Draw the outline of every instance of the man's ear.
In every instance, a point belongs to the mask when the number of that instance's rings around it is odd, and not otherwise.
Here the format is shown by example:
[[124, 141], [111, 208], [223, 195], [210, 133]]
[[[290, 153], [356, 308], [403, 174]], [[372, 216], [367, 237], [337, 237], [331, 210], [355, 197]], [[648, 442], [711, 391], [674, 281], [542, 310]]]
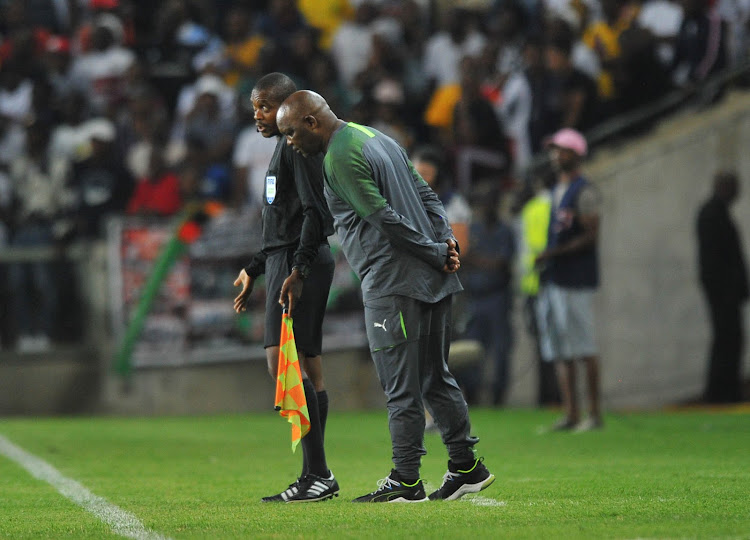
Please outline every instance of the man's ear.
[[311, 129], [315, 129], [319, 124], [317, 118], [316, 118], [312, 115], [306, 115], [303, 120], [310, 130]]

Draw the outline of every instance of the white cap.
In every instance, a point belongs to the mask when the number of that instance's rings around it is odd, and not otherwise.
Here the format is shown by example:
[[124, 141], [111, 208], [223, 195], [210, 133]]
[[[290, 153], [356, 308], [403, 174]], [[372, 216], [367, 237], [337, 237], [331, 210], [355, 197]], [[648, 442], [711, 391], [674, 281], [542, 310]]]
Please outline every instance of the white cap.
[[195, 87], [196, 89], [196, 95], [199, 96], [203, 94], [211, 94], [218, 98], [219, 98], [225, 89], [225, 86], [221, 79], [214, 75], [209, 74], [201, 76], [197, 81]]
[[114, 141], [116, 133], [114, 124], [106, 118], [101, 117], [92, 119], [85, 123], [83, 130], [87, 139], [92, 140], [94, 139], [109, 142]]

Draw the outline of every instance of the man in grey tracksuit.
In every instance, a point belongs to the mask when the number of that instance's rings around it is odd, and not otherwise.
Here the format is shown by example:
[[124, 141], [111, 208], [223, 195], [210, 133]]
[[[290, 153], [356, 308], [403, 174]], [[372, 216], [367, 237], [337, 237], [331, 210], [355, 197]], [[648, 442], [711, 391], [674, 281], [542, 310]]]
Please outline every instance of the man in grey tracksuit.
[[457, 246], [440, 200], [415, 170], [405, 153], [393, 140], [372, 128], [338, 120], [320, 95], [307, 91], [292, 94], [280, 107], [277, 117], [278, 127], [293, 148], [304, 155], [325, 154], [323, 165], [326, 199], [348, 262], [361, 278], [365, 309], [365, 321], [370, 349], [381, 384], [386, 394], [395, 468], [376, 491], [359, 498], [355, 502], [414, 502], [427, 500], [419, 474], [421, 457], [424, 453], [425, 405], [435, 419], [450, 457], [448, 472], [440, 489], [431, 494], [429, 499], [456, 499], [466, 493], [476, 492], [490, 485], [494, 479], [480, 459], [475, 458], [472, 447], [479, 440], [471, 435], [467, 405], [446, 363], [449, 348], [451, 294], [463, 290], [455, 273], [460, 265]]

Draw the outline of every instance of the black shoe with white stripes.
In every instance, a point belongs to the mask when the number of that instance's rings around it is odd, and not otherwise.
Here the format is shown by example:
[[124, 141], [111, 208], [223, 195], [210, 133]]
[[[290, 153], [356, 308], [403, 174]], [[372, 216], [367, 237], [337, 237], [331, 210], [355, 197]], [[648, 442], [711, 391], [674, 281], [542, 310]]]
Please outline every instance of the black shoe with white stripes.
[[278, 494], [271, 496], [261, 498], [261, 502], [265, 502], [270, 503], [276, 502], [283, 503], [288, 501], [291, 497], [295, 495], [299, 492], [299, 488], [302, 478], [298, 478], [294, 483], [290, 484], [288, 488], [282, 492]]
[[330, 478], [324, 478], [313, 474], [309, 474], [299, 480], [298, 492], [284, 501], [288, 503], [296, 503], [315, 502], [330, 499], [339, 495], [339, 487], [338, 483], [334, 477], [333, 473], [330, 473]]

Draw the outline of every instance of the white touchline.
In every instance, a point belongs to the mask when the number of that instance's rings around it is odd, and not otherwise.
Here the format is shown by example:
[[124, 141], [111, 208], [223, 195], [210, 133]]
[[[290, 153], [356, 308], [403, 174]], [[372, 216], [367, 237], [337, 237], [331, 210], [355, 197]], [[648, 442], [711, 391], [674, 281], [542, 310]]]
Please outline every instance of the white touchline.
[[168, 538], [146, 528], [137, 517], [112, 504], [105, 499], [94, 494], [78, 482], [65, 476], [47, 462], [17, 446], [0, 434], [0, 454], [15, 462], [26, 470], [34, 477], [51, 485], [67, 498], [109, 525], [115, 533], [122, 536], [139, 540], [168, 540]]

